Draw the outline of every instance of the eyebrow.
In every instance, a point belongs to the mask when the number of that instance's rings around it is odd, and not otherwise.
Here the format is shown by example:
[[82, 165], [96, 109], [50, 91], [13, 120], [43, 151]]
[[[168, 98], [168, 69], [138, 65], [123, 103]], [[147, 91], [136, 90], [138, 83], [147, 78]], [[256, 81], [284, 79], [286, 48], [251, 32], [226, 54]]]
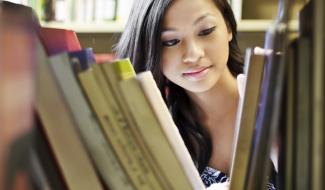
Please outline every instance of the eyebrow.
[[[206, 13], [204, 14], [198, 18], [193, 22], [193, 25], [195, 25], [203, 20], [207, 17], [213, 15], [209, 13]], [[161, 31], [163, 32], [176, 30], [173, 28], [166, 28]]]
[[205, 13], [205, 14], [196, 19], [193, 23], [193, 25], [195, 25], [204, 19], [209, 16], [211, 16], [211, 14], [209, 13]]

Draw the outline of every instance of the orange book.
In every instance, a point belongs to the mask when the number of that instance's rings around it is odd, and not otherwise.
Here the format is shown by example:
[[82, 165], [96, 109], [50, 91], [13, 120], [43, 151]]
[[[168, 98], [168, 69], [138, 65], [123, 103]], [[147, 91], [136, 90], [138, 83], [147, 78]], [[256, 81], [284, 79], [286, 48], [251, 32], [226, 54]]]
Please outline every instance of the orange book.
[[50, 28], [42, 27], [39, 32], [39, 36], [48, 56], [49, 56], [65, 52], [77, 51], [81, 50], [81, 46], [76, 34], [74, 31], [65, 29]]
[[95, 57], [96, 63], [100, 64], [102, 63], [111, 62], [115, 60], [116, 58], [116, 57], [114, 53], [103, 53], [101, 54], [95, 54]]

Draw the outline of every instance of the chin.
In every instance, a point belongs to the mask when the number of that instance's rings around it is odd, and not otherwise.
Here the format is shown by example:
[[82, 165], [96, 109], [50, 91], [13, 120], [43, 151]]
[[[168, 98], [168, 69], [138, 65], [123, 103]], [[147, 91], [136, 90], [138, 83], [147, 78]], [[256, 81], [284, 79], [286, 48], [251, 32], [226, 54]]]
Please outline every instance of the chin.
[[220, 78], [221, 77], [217, 75], [219, 74], [216, 74], [212, 77], [207, 78], [204, 80], [194, 82], [190, 82], [190, 83], [185, 86], [187, 86], [186, 90], [193, 93], [202, 93], [206, 92], [210, 90], [216, 86]]
[[200, 84], [196, 85], [189, 85], [189, 87], [184, 89], [192, 93], [203, 93], [209, 91], [212, 87], [213, 89], [214, 84]]

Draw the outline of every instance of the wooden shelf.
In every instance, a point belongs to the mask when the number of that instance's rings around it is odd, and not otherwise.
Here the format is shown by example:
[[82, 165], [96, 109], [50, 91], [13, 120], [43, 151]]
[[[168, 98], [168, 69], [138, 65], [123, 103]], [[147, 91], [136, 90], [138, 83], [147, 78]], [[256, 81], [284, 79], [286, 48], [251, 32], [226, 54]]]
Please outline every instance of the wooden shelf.
[[[123, 31], [124, 29], [125, 24], [121, 22], [111, 21], [110, 22], [94, 23], [77, 23], [69, 22], [65, 23], [61, 22], [56, 22], [42, 23], [41, 22], [42, 26], [48, 27], [59, 28], [69, 29], [73, 30], [78, 33], [119, 33]], [[256, 19], [258, 20], [242, 20], [238, 22], [238, 32], [265, 32], [270, 25], [275, 21], [271, 20], [260, 20]], [[294, 20], [290, 22], [289, 26], [289, 30], [292, 31], [297, 31], [298, 29], [298, 20]]]
[[[253, 20], [242, 20], [238, 22], [238, 28], [237, 26], [238, 32], [265, 32], [274, 22], [274, 20], [265, 20], [255, 19]], [[294, 31], [294, 32], [298, 31], [298, 20], [293, 20], [289, 22], [289, 31]]]
[[69, 29], [74, 31], [78, 33], [118, 33], [123, 31], [124, 29], [125, 24], [121, 22], [113, 21], [107, 21], [109, 22], [93, 23], [85, 23], [65, 22], [52, 22], [44, 23], [46, 22], [41, 23], [42, 26], [47, 27], [54, 28], [58, 28]]

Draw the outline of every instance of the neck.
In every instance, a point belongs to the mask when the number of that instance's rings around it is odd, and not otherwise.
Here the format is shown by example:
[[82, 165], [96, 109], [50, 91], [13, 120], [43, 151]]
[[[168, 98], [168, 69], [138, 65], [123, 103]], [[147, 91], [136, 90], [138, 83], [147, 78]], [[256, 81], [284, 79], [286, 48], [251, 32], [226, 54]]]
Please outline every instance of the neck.
[[202, 121], [209, 132], [211, 136], [212, 144], [212, 154], [209, 163], [210, 166], [219, 170], [229, 175], [230, 165], [230, 161], [232, 157], [233, 135], [234, 135], [235, 123], [239, 95], [236, 78], [232, 76], [229, 71], [222, 75], [217, 84], [212, 88], [210, 90], [203, 93], [193, 93], [189, 95], [194, 105], [198, 109], [200, 114], [199, 117], [202, 118]]
[[200, 117], [204, 120], [209, 120], [209, 118], [221, 119], [237, 108], [238, 100], [239, 96], [236, 78], [232, 76], [232, 75], [228, 69], [220, 78], [216, 85], [209, 90], [201, 93], [194, 93], [188, 92], [190, 98], [197, 109], [201, 111]]

